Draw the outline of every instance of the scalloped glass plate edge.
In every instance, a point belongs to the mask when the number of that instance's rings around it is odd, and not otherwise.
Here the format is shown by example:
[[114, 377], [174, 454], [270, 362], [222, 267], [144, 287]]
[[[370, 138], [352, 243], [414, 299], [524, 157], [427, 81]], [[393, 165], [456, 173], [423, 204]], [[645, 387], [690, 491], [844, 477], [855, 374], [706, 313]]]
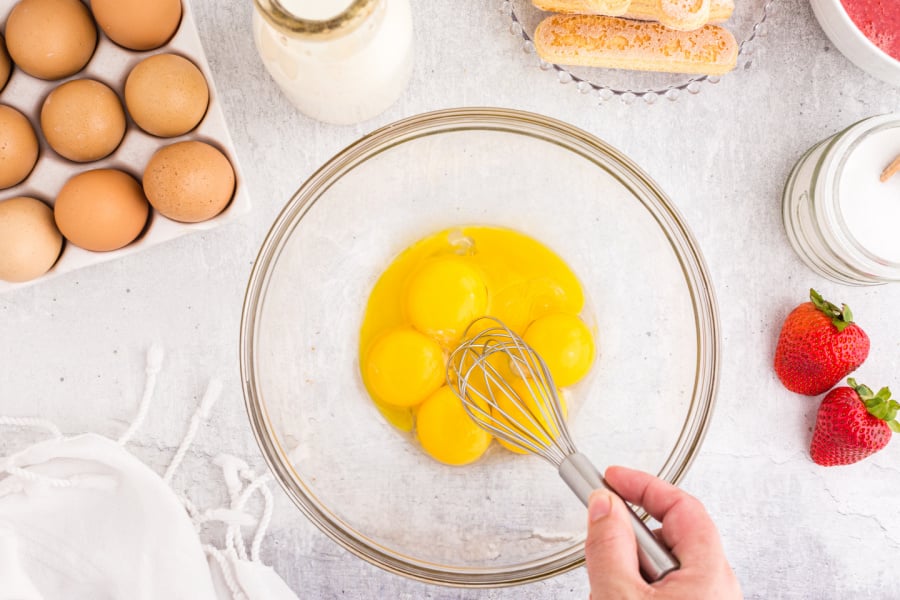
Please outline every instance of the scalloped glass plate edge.
[[[617, 96], [624, 104], [633, 104], [638, 98], [649, 104], [654, 104], [662, 97], [673, 102], [686, 93], [696, 95], [701, 91], [704, 83], [716, 85], [722, 78], [718, 76], [693, 76], [685, 75], [685, 80], [679, 83], [640, 90], [600, 84], [574, 73], [565, 66], [547, 62], [537, 56], [531, 36], [516, 13], [514, 4], [516, 0], [499, 0], [499, 10], [503, 19], [509, 21], [509, 33], [522, 38], [524, 52], [535, 58], [540, 69], [553, 72], [558, 82], [562, 84], [574, 83], [577, 90], [583, 94], [595, 94], [603, 103]], [[738, 62], [734, 72], [751, 64], [754, 47], [760, 38], [767, 35], [767, 22], [780, 0], [767, 0], [762, 8], [760, 17], [756, 19], [747, 37], [739, 42]]]

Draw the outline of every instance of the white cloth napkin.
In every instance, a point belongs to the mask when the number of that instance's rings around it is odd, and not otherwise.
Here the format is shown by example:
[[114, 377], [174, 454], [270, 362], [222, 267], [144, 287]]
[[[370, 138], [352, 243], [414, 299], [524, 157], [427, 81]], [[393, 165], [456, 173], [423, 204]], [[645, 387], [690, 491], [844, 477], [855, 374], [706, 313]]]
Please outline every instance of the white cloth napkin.
[[[231, 505], [203, 512], [175, 494], [167, 483], [203, 417], [210, 410], [217, 394], [208, 391], [172, 464], [162, 478], [125, 449], [124, 444], [137, 427], [132, 426], [118, 442], [94, 433], [64, 438], [52, 424], [46, 427], [57, 435], [0, 460], [0, 600], [298, 600], [296, 596], [271, 568], [259, 561], [259, 547], [271, 514], [271, 494], [266, 485], [267, 476], [256, 477], [239, 458], [224, 456], [216, 460], [222, 466], [231, 499]], [[227, 545], [222, 549], [202, 542], [199, 533], [200, 523], [219, 520], [228, 524]], [[148, 382], [138, 419], [145, 415], [161, 356], [152, 353], [148, 363]], [[257, 518], [246, 511], [247, 500], [252, 493], [263, 494], [264, 514]], [[241, 537], [241, 526], [257, 525], [249, 555]], [[0, 425], [16, 421], [0, 419]]]

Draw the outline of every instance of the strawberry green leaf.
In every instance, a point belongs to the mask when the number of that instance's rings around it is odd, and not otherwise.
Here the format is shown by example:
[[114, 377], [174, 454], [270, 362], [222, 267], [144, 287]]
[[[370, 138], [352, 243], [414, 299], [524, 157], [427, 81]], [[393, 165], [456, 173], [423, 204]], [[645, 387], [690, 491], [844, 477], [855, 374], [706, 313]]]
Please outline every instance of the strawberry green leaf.
[[[855, 390], [862, 401], [866, 402], [867, 401], [876, 398], [876, 396], [869, 387], [863, 384], [858, 384], [854, 378], [848, 378], [847, 382], [849, 386]], [[888, 396], [889, 398], [889, 391]]]
[[870, 414], [875, 417], [885, 421], [893, 428], [897, 415], [900, 410], [900, 403], [890, 397], [891, 393], [889, 387], [883, 387], [874, 395], [868, 386], [857, 384], [854, 378], [848, 378], [847, 382], [856, 392]]
[[810, 291], [810, 298], [813, 303], [818, 307], [824, 304], [825, 302], [823, 298], [815, 289], [811, 288]]
[[810, 299], [817, 309], [824, 313], [828, 317], [839, 332], [841, 332], [853, 322], [853, 315], [848, 305], [844, 304], [839, 308], [832, 303], [827, 301], [815, 290], [810, 288]]
[[842, 316], [843, 320], [847, 322], [848, 324], [853, 322], [853, 315], [848, 305], [846, 304], [842, 304]]
[[877, 418], [883, 420], [887, 420], [887, 406], [882, 402], [877, 399], [873, 399], [866, 402], [866, 405], [868, 412]]
[[895, 420], [893, 420], [888, 422], [889, 427], [890, 427], [893, 432], [900, 433], [900, 424]]
[[900, 409], [900, 404], [893, 400], [888, 403], [886, 403], [886, 407], [887, 405], [885, 420], [889, 422], [894, 420], [898, 413], [898, 409]]

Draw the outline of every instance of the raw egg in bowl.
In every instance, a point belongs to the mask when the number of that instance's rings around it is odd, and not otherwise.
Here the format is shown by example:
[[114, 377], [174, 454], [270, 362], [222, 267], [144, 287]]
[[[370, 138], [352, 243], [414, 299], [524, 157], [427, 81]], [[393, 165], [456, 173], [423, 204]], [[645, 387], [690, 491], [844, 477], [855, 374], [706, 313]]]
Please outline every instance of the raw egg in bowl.
[[447, 393], [444, 360], [471, 316], [498, 311], [552, 358], [566, 404], [569, 428], [580, 449], [599, 465], [621, 464], [653, 472], [674, 483], [682, 478], [698, 450], [711, 415], [718, 373], [719, 327], [714, 294], [700, 250], [670, 199], [629, 159], [589, 133], [544, 116], [504, 109], [473, 108], [433, 112], [405, 119], [362, 138], [329, 161], [302, 185], [276, 219], [259, 253], [246, 293], [241, 330], [241, 366], [246, 406], [254, 434], [276, 479], [302, 512], [336, 542], [367, 561], [398, 574], [433, 583], [469, 587], [507, 586], [550, 577], [583, 564], [585, 509], [546, 462], [514, 452], [472, 430]]

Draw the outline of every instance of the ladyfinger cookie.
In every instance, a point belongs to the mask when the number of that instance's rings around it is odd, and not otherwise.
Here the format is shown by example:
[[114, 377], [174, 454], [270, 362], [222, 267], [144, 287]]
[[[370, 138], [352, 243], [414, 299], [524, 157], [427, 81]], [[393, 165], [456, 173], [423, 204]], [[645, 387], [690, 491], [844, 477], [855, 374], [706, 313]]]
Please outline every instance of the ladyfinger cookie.
[[734, 36], [727, 30], [717, 25], [708, 25], [690, 32], [672, 30], [657, 22], [633, 21], [612, 17], [593, 15], [550, 15], [536, 27], [534, 42], [537, 53], [543, 60], [556, 64], [695, 74], [718, 75], [732, 70], [736, 65], [738, 46]]
[[657, 0], [657, 9], [659, 22], [672, 29], [683, 31], [692, 31], [703, 26], [708, 22], [710, 10], [710, 0]]
[[[624, 18], [649, 21], [660, 21], [658, 0], [632, 0], [627, 10], [624, 14], [620, 15]], [[714, 24], [725, 22], [730, 18], [734, 10], [734, 0], [710, 0], [709, 15], [707, 23]]]
[[[630, 5], [633, 0], [532, 0], [532, 4], [537, 8], [544, 11], [574, 14], [596, 14], [612, 16], [622, 15], [628, 10]], [[652, 0], [655, 2], [659, 0]]]

